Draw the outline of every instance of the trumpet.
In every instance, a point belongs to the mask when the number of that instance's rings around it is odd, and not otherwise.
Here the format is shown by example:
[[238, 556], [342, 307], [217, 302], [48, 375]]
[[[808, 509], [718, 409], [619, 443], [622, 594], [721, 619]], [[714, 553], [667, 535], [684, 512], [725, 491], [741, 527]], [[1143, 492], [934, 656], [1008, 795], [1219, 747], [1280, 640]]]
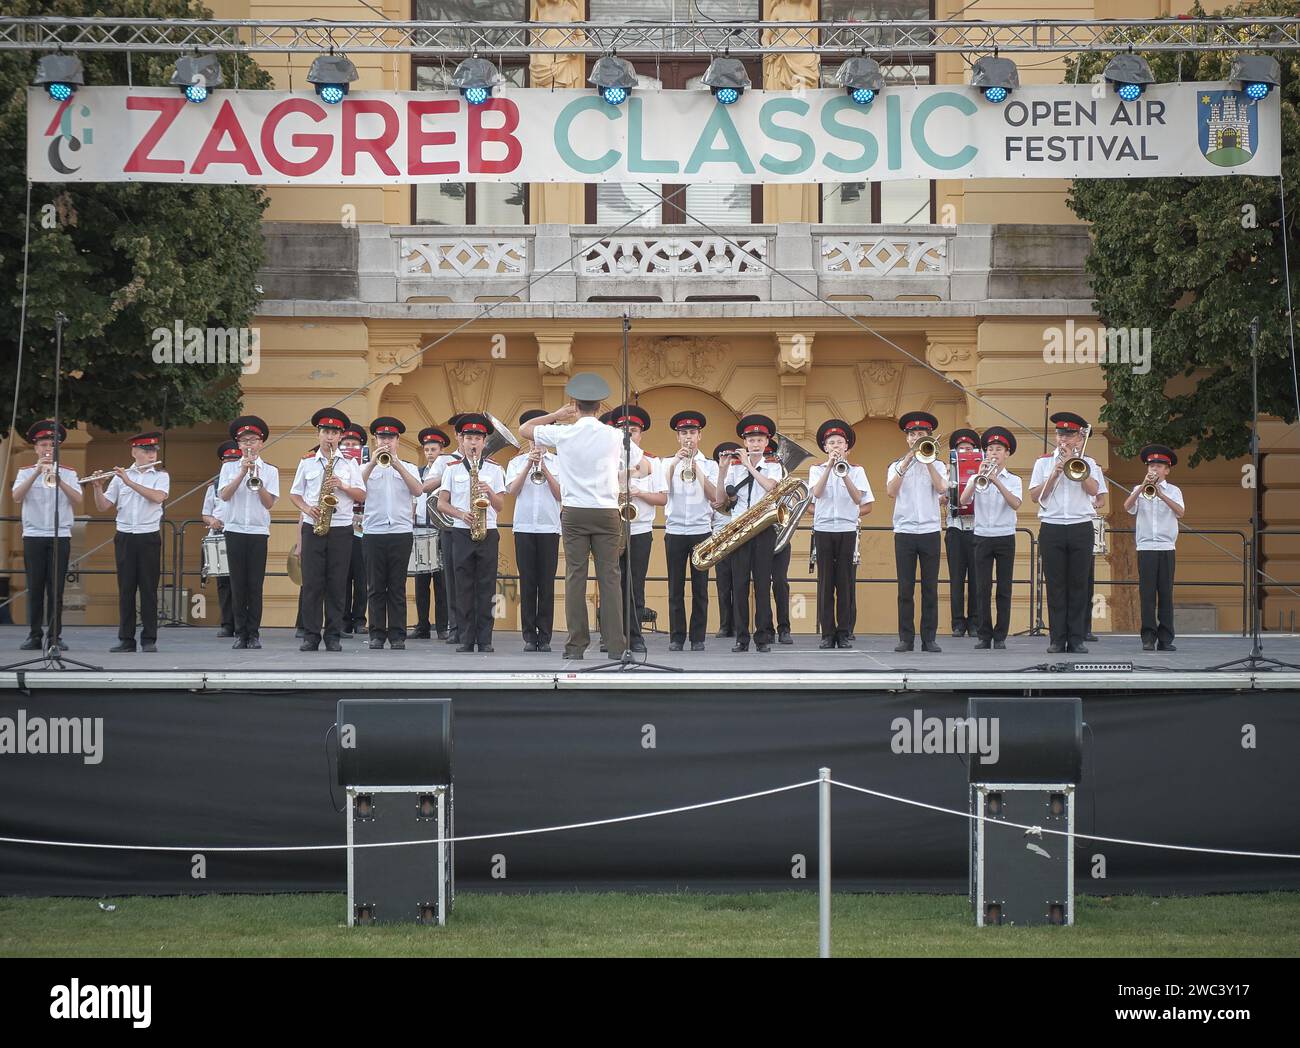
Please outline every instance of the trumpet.
[[975, 490], [982, 492], [986, 490], [991, 482], [991, 477], [996, 465], [990, 457], [986, 456], [975, 478], [974, 485]]
[[246, 486], [252, 491], [256, 492], [260, 490], [262, 486], [262, 482], [259, 473], [259, 469], [256, 458], [250, 460], [250, 467], [249, 474], [246, 481]]
[[1084, 431], [1084, 437], [1079, 454], [1066, 460], [1063, 467], [1064, 475], [1069, 479], [1076, 482], [1081, 482], [1090, 475], [1090, 468], [1084, 456], [1084, 452], [1090, 435], [1090, 426], [1085, 426]]
[[392, 466], [393, 458], [392, 454], [387, 451], [381, 451], [376, 454], [374, 461], [377, 466], [384, 467]]
[[1152, 501], [1156, 500], [1158, 480], [1153, 470], [1148, 472], [1140, 491], [1140, 497]]
[[[546, 484], [546, 477], [539, 458], [533, 469], [529, 473], [529, 482], [538, 485]], [[538, 447], [530, 442], [528, 453], [530, 456], [535, 451], [541, 451]]]
[[35, 465], [43, 470], [42, 483], [47, 487], [53, 488], [58, 486], [59, 481], [52, 460], [40, 460]]
[[833, 463], [832, 470], [835, 476], [842, 478], [847, 476], [851, 468], [850, 464], [844, 458], [839, 458]]
[[[115, 476], [116, 470], [114, 469], [99, 471], [81, 479], [79, 483], [83, 484], [110, 479]], [[161, 465], [161, 459], [156, 461], [138, 466], [142, 470], [152, 469]], [[128, 470], [135, 465], [131, 466], [121, 468]]]

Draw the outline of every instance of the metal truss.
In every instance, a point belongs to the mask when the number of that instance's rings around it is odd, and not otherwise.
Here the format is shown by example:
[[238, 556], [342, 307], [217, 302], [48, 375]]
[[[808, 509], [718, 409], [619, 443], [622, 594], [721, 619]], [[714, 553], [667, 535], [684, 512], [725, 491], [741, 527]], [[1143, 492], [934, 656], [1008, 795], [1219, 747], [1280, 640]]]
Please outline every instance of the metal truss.
[[315, 53], [332, 48], [345, 53], [405, 53], [453, 58], [477, 51], [490, 56], [522, 56], [552, 53], [599, 55], [614, 51], [628, 57], [668, 54], [710, 54], [724, 50], [739, 57], [786, 53], [922, 55], [938, 53], [1172, 51], [1280, 51], [1300, 49], [1300, 18], [1221, 18], [1142, 20], [1106, 20], [807, 22], [696, 22], [576, 23], [368, 21], [175, 20], [168, 19], [0, 17], [0, 50], [41, 51]]

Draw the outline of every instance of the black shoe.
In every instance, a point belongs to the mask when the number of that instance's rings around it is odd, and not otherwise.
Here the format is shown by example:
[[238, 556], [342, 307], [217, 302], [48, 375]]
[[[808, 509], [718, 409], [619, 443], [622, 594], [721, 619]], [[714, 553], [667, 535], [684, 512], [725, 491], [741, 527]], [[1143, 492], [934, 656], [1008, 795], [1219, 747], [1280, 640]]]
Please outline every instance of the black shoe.
[[448, 633], [446, 639], [446, 643], [460, 645], [460, 636], [459, 632]]
[[914, 650], [914, 641], [905, 642], [901, 641], [895, 646], [894, 651], [899, 653], [906, 652], [910, 652]]
[[247, 641], [242, 637], [236, 639], [232, 646], [232, 650], [240, 650], [248, 647]]
[[301, 639], [305, 638], [305, 628], [295, 628], [295, 639]]
[[837, 648], [837, 641], [833, 638], [823, 638], [818, 646], [820, 650], [827, 650]]
[[538, 652], [544, 652], [548, 653], [552, 651], [551, 645], [548, 643], [544, 644], [540, 644], [536, 647]]
[[856, 633], [850, 632], [845, 635], [847, 639], [851, 641], [856, 640]]
[[1085, 654], [1089, 652], [1089, 650], [1086, 645], [1082, 643], [1067, 647], [1067, 652], [1073, 654]]
[[526, 642], [522, 651], [527, 652], [534, 652], [538, 651], [538, 647], [535, 643], [531, 642]]
[[837, 645], [838, 648], [848, 650], [854, 647], [853, 643], [845, 636], [838, 638]]
[[151, 641], [143, 641], [141, 644], [141, 652], [156, 653], [157, 651], [156, 643]]
[[456, 651], [459, 653], [468, 653], [474, 651], [474, 646], [471, 644], [462, 644], [457, 646]]
[[793, 645], [793, 640], [789, 630], [780, 630], [778, 636], [778, 643], [784, 645]]
[[40, 637], [30, 637], [20, 645], [20, 650], [29, 651], [42, 650], [43, 646], [43, 639]]
[[[437, 630], [436, 633], [437, 639], [446, 641], [448, 637], [448, 631], [444, 629], [442, 630]], [[423, 639], [429, 639], [427, 632]]]
[[991, 649], [991, 640], [980, 640], [973, 646], [977, 650], [987, 650]]
[[69, 647], [62, 638], [58, 638], [52, 645], [52, 647], [60, 651], [65, 651], [69, 650]]
[[957, 639], [966, 635], [966, 630], [964, 627], [960, 628], [954, 627], [952, 631], [952, 636]]
[[483, 645], [481, 643], [478, 647], [478, 651], [481, 653], [490, 653], [494, 652], [494, 648], [492, 644]]
[[942, 649], [933, 641], [923, 641], [922, 646], [922, 651], [929, 653], [940, 653]]
[[405, 638], [401, 638], [394, 640], [390, 640], [389, 644], [390, 650], [405, 650]]
[[314, 651], [319, 651], [319, 641], [304, 641], [300, 646], [299, 650], [303, 652]]
[[427, 629], [418, 629], [411, 634], [411, 639], [417, 639], [426, 640], [431, 639], [431, 632]]
[[246, 644], [246, 648], [253, 650], [260, 650], [262, 646], [258, 637], [254, 636], [247, 639]]
[[635, 653], [646, 653], [647, 651], [646, 645], [642, 639], [634, 639], [630, 645], [630, 650]]
[[122, 641], [114, 647], [110, 648], [110, 652], [118, 653], [121, 652], [134, 652], [137, 650], [135, 640], [129, 641]]
[[344, 626], [340, 632], [341, 637], [350, 638], [354, 636], [354, 632], [349, 626]]
[[342, 646], [339, 640], [327, 640], [325, 642], [326, 651], [333, 652], [342, 652]]
[[1172, 652], [1177, 650], [1176, 646], [1172, 644], [1166, 644], [1164, 645], [1158, 645], [1157, 650], [1161, 651], [1165, 651]]
[[703, 641], [698, 642], [691, 642], [691, 651], [701, 651], [705, 650], [705, 645]]
[[1048, 654], [1055, 654], [1062, 653], [1065, 649], [1062, 645], [1053, 643], [1048, 646], [1046, 650]]
[[749, 642], [738, 642], [731, 648], [732, 652], [747, 652], [749, 649]]
[[679, 652], [683, 650], [684, 645], [682, 641], [671, 641], [669, 647], [669, 652]]
[[995, 639], [993, 643], [994, 649], [1001, 650], [1006, 650], [1006, 642], [1002, 640]]
[[1154, 651], [1156, 646], [1154, 641], [1150, 640], [1142, 640], [1142, 650], [1147, 652]]
[[583, 653], [571, 653], [567, 651], [563, 655], [563, 660], [579, 661], [583, 660]]
[[599, 645], [599, 651], [602, 653], [607, 653], [608, 649], [606, 643], [602, 641]]
[[770, 653], [772, 649], [771, 644], [766, 642], [756, 642], [755, 646], [758, 653]]
[[384, 640], [381, 638], [372, 638], [369, 642], [369, 648], [372, 650], [381, 650], [384, 646]]
[[724, 630], [720, 630], [715, 634], [715, 638], [730, 638], [734, 637], [734, 631]]
[[1099, 637], [1095, 634], [1089, 631], [1085, 636], [1085, 641], [1094, 643], [1099, 642]]
[[216, 636], [220, 639], [227, 639], [235, 636], [234, 631], [235, 630], [222, 627]]

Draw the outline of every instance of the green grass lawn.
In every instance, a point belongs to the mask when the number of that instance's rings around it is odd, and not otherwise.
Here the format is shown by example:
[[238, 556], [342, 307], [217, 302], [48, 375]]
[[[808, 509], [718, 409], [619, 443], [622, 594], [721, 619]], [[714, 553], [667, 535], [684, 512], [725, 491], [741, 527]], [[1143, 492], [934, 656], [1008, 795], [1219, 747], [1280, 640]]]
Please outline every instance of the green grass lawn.
[[[117, 910], [105, 913], [94, 899], [0, 899], [0, 955], [33, 957], [188, 956], [815, 956], [817, 952], [817, 901], [814, 893], [618, 895], [614, 894], [461, 895], [445, 929], [411, 926], [348, 929], [344, 924], [346, 901], [343, 895], [227, 896], [113, 899]], [[965, 897], [913, 895], [836, 895], [833, 903], [832, 952], [837, 956], [1252, 957], [1300, 955], [1300, 892], [1185, 898], [1120, 897], [1079, 899], [1075, 928], [974, 928]]]

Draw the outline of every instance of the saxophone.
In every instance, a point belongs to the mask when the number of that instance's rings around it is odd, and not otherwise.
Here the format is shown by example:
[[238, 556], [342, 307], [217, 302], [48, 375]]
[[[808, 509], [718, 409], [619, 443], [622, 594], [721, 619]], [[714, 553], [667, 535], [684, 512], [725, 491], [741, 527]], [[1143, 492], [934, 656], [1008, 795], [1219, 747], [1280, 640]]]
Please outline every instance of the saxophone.
[[338, 497], [331, 492], [325, 492], [326, 485], [333, 476], [334, 463], [332, 457], [327, 463], [322, 477], [320, 493], [317, 504], [320, 514], [319, 518], [313, 528], [314, 534], [318, 536], [325, 536], [329, 533], [333, 513], [338, 503]]
[[473, 513], [470, 528], [470, 539], [474, 542], [480, 542], [485, 539], [487, 530], [487, 511], [490, 503], [485, 495], [474, 495], [479, 479], [479, 461], [466, 457], [465, 463], [471, 482], [471, 491], [470, 502]]

